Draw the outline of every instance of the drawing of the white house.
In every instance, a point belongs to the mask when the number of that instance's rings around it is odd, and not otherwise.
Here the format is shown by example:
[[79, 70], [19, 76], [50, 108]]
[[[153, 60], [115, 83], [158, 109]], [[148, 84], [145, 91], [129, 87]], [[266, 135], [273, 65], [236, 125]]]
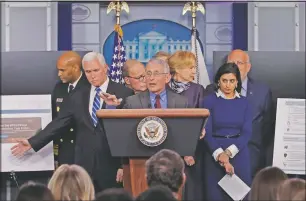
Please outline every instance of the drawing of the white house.
[[151, 32], [143, 33], [139, 33], [137, 37], [134, 38], [134, 40], [124, 40], [123, 42], [125, 47], [127, 60], [128, 59], [137, 59], [141, 62], [147, 62], [154, 56], [156, 52], [160, 51], [164, 51], [169, 53], [171, 54], [178, 50], [191, 50], [191, 44], [190, 40], [174, 40], [166, 35], [155, 31], [149, 31]]

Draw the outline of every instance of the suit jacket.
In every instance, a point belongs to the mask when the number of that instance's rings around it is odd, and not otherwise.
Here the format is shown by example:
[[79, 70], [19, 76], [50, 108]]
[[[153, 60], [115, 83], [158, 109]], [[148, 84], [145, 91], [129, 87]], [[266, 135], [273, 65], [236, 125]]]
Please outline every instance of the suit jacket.
[[[75, 147], [75, 163], [83, 167], [89, 174], [92, 178], [94, 183], [98, 185], [97, 190], [101, 190], [118, 186], [116, 182], [116, 175], [117, 169], [121, 167], [121, 162], [119, 158], [112, 157], [110, 151], [106, 136], [103, 127], [103, 122], [100, 120], [96, 128], [95, 126], [94, 128], [89, 111], [89, 105], [91, 84], [81, 88], [70, 95], [68, 99], [64, 103], [63, 109], [59, 114], [59, 116], [46, 126], [46, 128], [28, 140], [34, 150], [38, 151], [56, 137], [65, 131], [68, 125], [75, 123], [76, 138]], [[133, 95], [133, 91], [120, 84], [115, 83], [110, 80], [106, 93], [115, 94], [117, 98], [122, 98], [123, 100], [128, 96]], [[118, 108], [122, 108], [124, 101], [117, 107]], [[104, 101], [102, 108], [106, 108], [106, 105]]]
[[[249, 77], [248, 76], [247, 91], [247, 99], [250, 104], [252, 108], [252, 135], [249, 144], [250, 154], [252, 159], [251, 162], [252, 174], [254, 175], [258, 169], [260, 165], [265, 159], [263, 158], [265, 154], [268, 144], [273, 139], [274, 133], [273, 135], [272, 118], [271, 116], [272, 112], [272, 93], [268, 86], [258, 82]], [[215, 92], [213, 83], [207, 87], [205, 91], [205, 95]], [[261, 166], [265, 166], [263, 163]]]
[[[61, 133], [60, 136], [53, 141], [54, 145], [54, 153], [55, 161], [57, 161], [59, 165], [64, 164], [73, 164], [74, 162], [74, 153], [75, 145], [74, 147], [75, 139], [75, 125], [71, 124], [71, 126]], [[68, 97], [70, 94], [80, 89], [81, 87], [89, 85], [89, 83], [84, 73], [83, 73], [72, 92], [68, 93], [68, 91], [69, 83], [66, 83], [58, 82], [55, 86], [53, 90], [52, 97], [52, 119], [55, 119], [58, 115], [64, 102]]]
[[[152, 108], [150, 99], [150, 95], [148, 90], [141, 92], [133, 96], [127, 97], [125, 104], [123, 107], [125, 109], [137, 109]], [[185, 108], [189, 107], [187, 98], [181, 95], [177, 94], [171, 90], [167, 88], [166, 87], [167, 99], [167, 108]]]

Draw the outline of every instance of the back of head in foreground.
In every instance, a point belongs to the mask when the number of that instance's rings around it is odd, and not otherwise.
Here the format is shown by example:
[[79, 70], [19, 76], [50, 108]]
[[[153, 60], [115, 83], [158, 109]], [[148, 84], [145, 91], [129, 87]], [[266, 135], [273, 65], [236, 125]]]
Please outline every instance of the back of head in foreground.
[[66, 201], [75, 200], [93, 200], [95, 195], [94, 187], [91, 179], [89, 175], [86, 170], [82, 167], [77, 165], [69, 165], [65, 164], [57, 168], [50, 180], [48, 184], [48, 188], [50, 189], [54, 196], [56, 200]]
[[54, 200], [54, 198], [50, 190], [45, 185], [38, 183], [36, 183], [31, 181], [26, 183], [21, 186], [16, 198], [16, 201], [50, 201]]
[[96, 196], [95, 201], [132, 201], [134, 200], [130, 194], [128, 192], [121, 188], [110, 188], [98, 193]]
[[173, 193], [178, 193], [179, 189], [184, 185], [186, 178], [184, 171], [184, 163], [180, 155], [175, 152], [167, 149], [163, 149], [158, 152], [149, 158], [146, 163], [146, 177], [148, 186], [151, 187], [159, 185], [167, 186]]
[[151, 187], [145, 191], [140, 194], [135, 200], [136, 201], [160, 201], [175, 201], [177, 200], [174, 196], [172, 192], [169, 188], [165, 186], [159, 185], [160, 186], [155, 186]]

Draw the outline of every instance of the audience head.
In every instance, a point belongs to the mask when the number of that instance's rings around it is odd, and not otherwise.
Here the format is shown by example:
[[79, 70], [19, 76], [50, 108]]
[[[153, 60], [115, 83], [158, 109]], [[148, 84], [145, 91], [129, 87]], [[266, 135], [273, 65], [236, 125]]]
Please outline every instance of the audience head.
[[106, 63], [103, 55], [99, 53], [95, 52], [90, 52], [85, 55], [84, 56], [82, 62], [83, 68], [86, 76], [91, 85], [95, 86], [96, 87], [100, 87], [107, 79], [108, 67]]
[[169, 187], [172, 192], [177, 193], [182, 186], [184, 185], [186, 178], [184, 171], [184, 163], [180, 155], [175, 152], [171, 150], [163, 149], [158, 152], [151, 157], [146, 163], [146, 177], [148, 186], [151, 187], [159, 185], [163, 185]]
[[149, 188], [145, 191], [140, 194], [135, 200], [136, 201], [177, 201], [177, 200], [174, 196], [172, 192], [168, 187], [164, 186], [155, 186]]
[[145, 69], [144, 65], [140, 62], [136, 60], [132, 59], [126, 61], [123, 67], [123, 70], [122, 75], [124, 79], [126, 86], [134, 90], [135, 93], [142, 92], [140, 91], [145, 91], [147, 88], [145, 80]]
[[115, 188], [109, 188], [111, 189], [107, 189], [101, 192], [96, 195], [96, 201], [133, 201], [133, 199], [131, 195], [123, 189]]
[[241, 91], [242, 84], [239, 70], [236, 64], [234, 63], [225, 63], [219, 68], [215, 76], [215, 78], [214, 83], [216, 87], [214, 88], [217, 90], [219, 89], [226, 95], [234, 94], [235, 93], [235, 89], [239, 94]]
[[174, 80], [181, 82], [190, 82], [194, 80], [196, 72], [196, 59], [195, 55], [191, 52], [187, 51], [176, 51], [173, 55], [169, 57], [168, 62], [170, 68], [170, 72], [173, 77]]
[[277, 196], [277, 190], [280, 184], [287, 179], [287, 175], [280, 169], [276, 167], [266, 167], [258, 172], [255, 177], [252, 183], [251, 190], [249, 196], [249, 200], [255, 201], [266, 200], [276, 200]]
[[160, 51], [156, 53], [153, 58], [157, 59], [161, 59], [162, 60], [167, 61], [168, 59], [171, 55], [169, 53], [162, 51]]
[[50, 190], [45, 185], [37, 183], [31, 181], [26, 183], [21, 186], [16, 198], [16, 201], [50, 201], [54, 200], [54, 198]]
[[152, 92], [152, 93], [159, 94], [166, 89], [166, 85], [170, 80], [171, 79], [169, 67], [167, 62], [163, 60], [153, 58], [147, 63], [146, 70], [146, 82], [148, 90]]
[[48, 186], [55, 198], [55, 200], [67, 201], [72, 200], [93, 200], [95, 193], [93, 184], [91, 179], [86, 170], [81, 167], [77, 165], [70, 165], [64, 164], [59, 167], [54, 173], [49, 182]]
[[76, 81], [79, 77], [81, 73], [81, 58], [79, 54], [73, 51], [68, 51], [66, 52], [65, 52], [58, 58], [57, 63], [58, 75], [63, 83], [72, 83]]
[[238, 49], [231, 51], [228, 56], [227, 61], [229, 63], [235, 63], [238, 67], [240, 71], [241, 79], [242, 81], [245, 80], [251, 68], [251, 64], [250, 61], [249, 56], [245, 51]]
[[305, 201], [306, 199], [306, 189], [300, 191], [293, 197], [292, 201]]
[[282, 201], [289, 201], [293, 200], [294, 196], [296, 196], [299, 192], [304, 191], [305, 193], [306, 185], [305, 180], [297, 178], [292, 178], [285, 181], [279, 186], [277, 194], [277, 200]]

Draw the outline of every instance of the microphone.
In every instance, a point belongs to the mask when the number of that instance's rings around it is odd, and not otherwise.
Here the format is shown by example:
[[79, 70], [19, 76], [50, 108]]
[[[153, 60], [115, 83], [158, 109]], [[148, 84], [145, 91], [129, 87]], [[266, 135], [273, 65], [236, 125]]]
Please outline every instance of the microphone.
[[19, 187], [19, 186], [16, 175], [14, 171], [11, 171], [10, 174], [10, 178], [13, 179], [17, 187], [18, 189]]

